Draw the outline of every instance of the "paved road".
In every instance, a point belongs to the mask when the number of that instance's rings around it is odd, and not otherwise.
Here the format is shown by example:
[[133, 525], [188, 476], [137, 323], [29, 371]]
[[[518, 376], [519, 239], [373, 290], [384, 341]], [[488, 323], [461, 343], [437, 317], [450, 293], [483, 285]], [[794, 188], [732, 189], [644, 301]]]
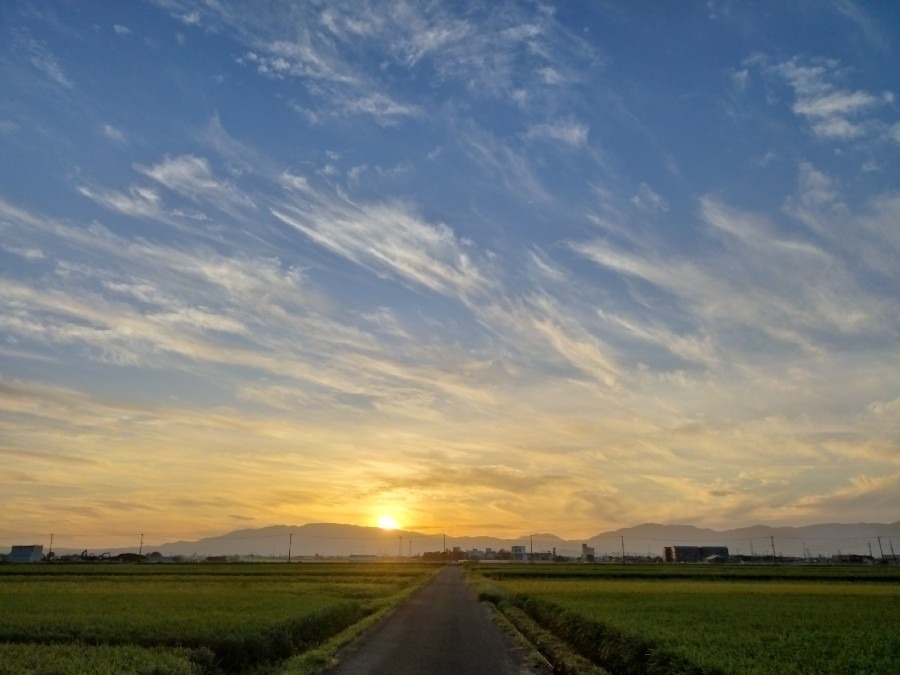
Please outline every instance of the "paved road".
[[462, 571], [454, 566], [441, 570], [431, 583], [417, 593], [372, 630], [338, 654], [339, 665], [326, 672], [332, 675], [522, 675], [542, 672], [526, 664], [524, 651], [491, 620], [489, 610], [479, 603], [465, 583]]

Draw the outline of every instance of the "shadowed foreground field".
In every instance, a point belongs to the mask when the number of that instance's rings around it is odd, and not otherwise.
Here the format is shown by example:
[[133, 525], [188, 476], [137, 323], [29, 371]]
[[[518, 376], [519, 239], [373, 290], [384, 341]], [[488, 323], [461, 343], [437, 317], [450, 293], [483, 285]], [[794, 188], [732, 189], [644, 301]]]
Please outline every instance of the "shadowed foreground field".
[[824, 673], [894, 674], [900, 672], [900, 568], [736, 566], [622, 566], [482, 565], [469, 568], [469, 577], [482, 599], [491, 601], [548, 656], [560, 672], [581, 672], [583, 667], [566, 665], [573, 654], [613, 673]]
[[315, 669], [297, 656], [309, 653], [346, 629], [401, 601], [434, 574], [435, 566], [407, 564], [254, 564], [192, 565], [0, 565], [0, 673], [200, 673], [309, 671]]
[[[490, 601], [562, 673], [900, 673], [900, 567], [811, 567], [671, 565], [505, 565], [466, 566], [469, 581], [482, 599]], [[0, 565], [0, 673], [180, 673], [200, 675], [223, 673], [312, 673], [330, 664], [337, 648], [426, 583], [442, 567], [412, 564], [279, 564], [167, 565]]]

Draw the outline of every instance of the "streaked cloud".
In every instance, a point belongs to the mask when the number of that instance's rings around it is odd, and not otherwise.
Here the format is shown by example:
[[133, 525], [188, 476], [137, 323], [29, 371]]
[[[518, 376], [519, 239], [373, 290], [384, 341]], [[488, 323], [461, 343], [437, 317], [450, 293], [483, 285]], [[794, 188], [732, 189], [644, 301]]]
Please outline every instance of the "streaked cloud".
[[587, 126], [573, 120], [567, 120], [531, 126], [526, 133], [526, 139], [544, 139], [556, 141], [574, 147], [581, 147], [587, 143], [589, 130]]
[[286, 188], [300, 187], [302, 200], [287, 201], [272, 208], [272, 212], [278, 219], [303, 233], [318, 244], [347, 259], [381, 273], [386, 273], [435, 291], [463, 298], [482, 292], [491, 284], [472, 257], [446, 224], [425, 222], [405, 203], [358, 204], [342, 198], [311, 193], [305, 184], [288, 175], [285, 179]]
[[24, 35], [19, 35], [16, 42], [25, 52], [32, 66], [41, 72], [45, 77], [68, 89], [75, 87], [74, 83], [66, 73], [55, 56], [43, 41]]
[[747, 63], [763, 65], [765, 72], [778, 76], [792, 88], [794, 96], [793, 112], [808, 121], [814, 134], [823, 138], [841, 140], [851, 140], [869, 134], [875, 126], [873, 115], [874, 110], [890, 101], [893, 96], [891, 92], [875, 94], [861, 90], [842, 89], [837, 83], [843, 75], [840, 61], [828, 59], [808, 59], [797, 57], [772, 65], [764, 56], [756, 55]]
[[104, 124], [102, 130], [103, 135], [110, 140], [119, 143], [123, 143], [127, 142], [126, 134], [121, 130], [109, 124]]

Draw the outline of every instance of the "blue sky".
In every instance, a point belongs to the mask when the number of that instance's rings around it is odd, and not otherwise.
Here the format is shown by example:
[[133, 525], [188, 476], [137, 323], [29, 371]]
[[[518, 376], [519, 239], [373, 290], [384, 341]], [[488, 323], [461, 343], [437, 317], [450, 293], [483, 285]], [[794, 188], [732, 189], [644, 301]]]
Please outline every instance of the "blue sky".
[[0, 11], [0, 498], [6, 540], [53, 531], [72, 538], [143, 533], [159, 541], [257, 525], [327, 521], [371, 524], [388, 514], [408, 529], [455, 534], [552, 532], [575, 537], [647, 521], [719, 527], [894, 520], [900, 506], [900, 84], [897, 73], [900, 8], [892, 3], [816, 2], [258, 2], [160, 0], [153, 2], [4, 3]]

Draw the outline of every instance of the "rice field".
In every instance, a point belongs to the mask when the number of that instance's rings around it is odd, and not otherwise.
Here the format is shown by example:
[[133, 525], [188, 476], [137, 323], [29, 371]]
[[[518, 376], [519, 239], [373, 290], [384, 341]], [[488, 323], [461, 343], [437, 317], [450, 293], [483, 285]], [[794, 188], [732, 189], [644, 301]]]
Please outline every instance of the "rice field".
[[900, 568], [815, 568], [672, 566], [634, 566], [629, 570], [619, 566], [484, 566], [470, 572], [483, 596], [504, 609], [522, 612], [539, 626], [566, 642], [575, 652], [614, 673], [673, 673], [677, 672], [763, 674], [779, 673], [890, 674], [900, 672]]
[[318, 647], [340, 632], [403, 599], [434, 573], [434, 567], [410, 564], [313, 564], [145, 565], [8, 565], [0, 567], [0, 673], [180, 673], [277, 672], [284, 661]]

